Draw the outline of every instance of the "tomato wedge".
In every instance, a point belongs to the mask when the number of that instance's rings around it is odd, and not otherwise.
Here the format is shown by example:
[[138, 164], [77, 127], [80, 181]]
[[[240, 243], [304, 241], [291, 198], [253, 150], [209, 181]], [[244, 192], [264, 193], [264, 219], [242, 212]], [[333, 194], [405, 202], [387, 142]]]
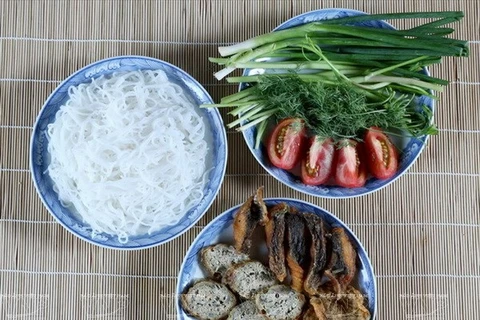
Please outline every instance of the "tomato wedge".
[[332, 139], [323, 139], [316, 136], [310, 138], [308, 151], [305, 157], [303, 158], [301, 168], [301, 177], [304, 184], [311, 185], [319, 185], [327, 182], [331, 175], [334, 163], [335, 147]]
[[267, 142], [267, 153], [270, 160], [273, 165], [279, 168], [289, 170], [294, 168], [299, 161], [302, 155], [306, 131], [304, 121], [300, 119], [292, 118], [287, 118], [289, 119], [282, 120], [274, 129]]
[[337, 159], [335, 173], [335, 182], [340, 186], [349, 188], [364, 187], [367, 177], [367, 171], [364, 159], [364, 152], [362, 143], [349, 139], [340, 142], [340, 147], [337, 151]]
[[392, 177], [397, 172], [399, 159], [398, 152], [396, 148], [387, 136], [382, 131], [382, 130], [376, 127], [371, 127], [366, 133], [364, 138], [366, 150], [366, 159], [371, 174], [378, 179], [387, 179]]

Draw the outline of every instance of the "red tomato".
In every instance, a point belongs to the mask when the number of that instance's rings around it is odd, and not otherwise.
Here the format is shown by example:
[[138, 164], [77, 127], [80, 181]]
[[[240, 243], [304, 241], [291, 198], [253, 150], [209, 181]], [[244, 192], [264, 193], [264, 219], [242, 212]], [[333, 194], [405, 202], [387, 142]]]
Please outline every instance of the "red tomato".
[[327, 182], [331, 175], [333, 167], [335, 149], [334, 144], [332, 139], [321, 139], [315, 136], [315, 137], [310, 138], [310, 145], [307, 154], [302, 160], [301, 173], [302, 182], [309, 185], [319, 185]]
[[275, 128], [268, 140], [267, 145], [267, 153], [269, 158], [273, 165], [279, 168], [289, 170], [295, 167], [301, 157], [305, 138], [306, 131], [304, 122], [300, 119], [289, 118], [281, 121]]
[[387, 136], [377, 127], [372, 127], [367, 131], [364, 139], [366, 150], [366, 159], [370, 171], [373, 176], [379, 179], [387, 179], [392, 177], [397, 172], [399, 159], [398, 158], [398, 152], [396, 148]]
[[349, 139], [340, 142], [341, 146], [337, 151], [337, 159], [335, 173], [335, 180], [338, 185], [343, 187], [352, 188], [360, 187], [364, 186], [367, 178], [367, 172], [364, 157], [363, 145], [353, 140]]

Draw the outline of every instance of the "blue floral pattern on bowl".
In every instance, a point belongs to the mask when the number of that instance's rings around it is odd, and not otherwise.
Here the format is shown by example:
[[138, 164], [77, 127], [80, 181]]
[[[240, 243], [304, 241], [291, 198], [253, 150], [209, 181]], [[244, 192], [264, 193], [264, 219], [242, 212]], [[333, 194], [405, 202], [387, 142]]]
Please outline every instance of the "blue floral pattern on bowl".
[[148, 57], [136, 56], [121, 56], [102, 60], [89, 65], [77, 71], [61, 83], [48, 98], [38, 116], [32, 135], [30, 149], [30, 164], [33, 180], [37, 191], [42, 201], [53, 217], [69, 231], [80, 238], [94, 244], [105, 247], [117, 249], [142, 249], [162, 244], [173, 239], [186, 231], [196, 223], [210, 207], [220, 188], [225, 174], [227, 158], [227, 144], [224, 123], [217, 108], [199, 109], [201, 114], [209, 125], [213, 141], [209, 147], [212, 153], [212, 162], [213, 168], [209, 174], [209, 180], [204, 191], [204, 196], [198, 205], [188, 211], [177, 224], [163, 228], [149, 235], [130, 237], [128, 242], [124, 244], [119, 242], [117, 236], [103, 233], [92, 236], [90, 225], [86, 224], [77, 216], [59, 202], [57, 194], [53, 189], [53, 182], [46, 172], [49, 162], [49, 157], [47, 149], [48, 141], [45, 134], [48, 124], [52, 123], [58, 110], [68, 99], [68, 88], [89, 82], [94, 78], [111, 75], [115, 72], [125, 72], [139, 70], [163, 70], [171, 81], [180, 86], [196, 105], [213, 103], [212, 99], [204, 88], [193, 78], [184, 71], [175, 66], [161, 60]]
[[[398, 171], [392, 178], [384, 180], [380, 180], [373, 178], [368, 179], [364, 187], [358, 188], [346, 188], [334, 186], [311, 186], [303, 184], [300, 178], [284, 170], [277, 168], [270, 163], [264, 146], [254, 150], [256, 132], [257, 134], [256, 126], [243, 131], [244, 138], [251, 152], [257, 160], [268, 173], [284, 184], [298, 191], [314, 196], [329, 198], [347, 198], [365, 195], [378, 190], [388, 185], [397, 179], [407, 171], [414, 163], [420, 155], [427, 141], [428, 136], [424, 136], [419, 138], [405, 138], [402, 144], [399, 167]], [[366, 13], [359, 11], [347, 9], [322, 9], [305, 13], [295, 17], [281, 24], [274, 31], [281, 30], [316, 21], [359, 15], [365, 15]], [[368, 22], [355, 23], [355, 25], [377, 28], [394, 29], [393, 26], [383, 21], [366, 21]], [[419, 105], [424, 104], [434, 111], [434, 102], [430, 97], [423, 96], [417, 99]], [[243, 75], [249, 75], [252, 70], [246, 69]], [[241, 84], [239, 88], [241, 90], [245, 89], [245, 84]], [[427, 70], [423, 71], [428, 74]]]
[[[201, 268], [199, 257], [199, 253], [202, 248], [206, 246], [218, 243], [233, 243], [232, 225], [235, 214], [240, 206], [239, 205], [228, 210], [221, 214], [206, 226], [193, 242], [188, 251], [185, 257], [178, 276], [176, 305], [177, 311], [177, 320], [183, 320], [192, 319], [183, 310], [180, 304], [179, 296], [195, 281], [206, 277]], [[368, 301], [368, 308], [374, 320], [376, 312], [376, 281], [371, 263], [363, 246], [353, 233], [345, 224], [332, 214], [321, 208], [309, 203], [295, 199], [281, 198], [270, 198], [265, 200], [267, 206], [272, 206], [282, 202], [286, 203], [290, 206], [296, 208], [301, 212], [310, 212], [319, 215], [331, 227], [340, 226], [346, 229], [348, 235], [357, 249], [358, 255], [358, 266], [357, 285], [360, 290], [366, 297]]]

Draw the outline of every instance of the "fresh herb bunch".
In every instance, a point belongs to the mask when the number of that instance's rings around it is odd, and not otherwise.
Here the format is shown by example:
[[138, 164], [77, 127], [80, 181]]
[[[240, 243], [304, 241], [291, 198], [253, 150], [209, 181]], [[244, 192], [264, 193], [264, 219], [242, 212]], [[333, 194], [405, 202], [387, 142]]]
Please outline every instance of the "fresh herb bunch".
[[[277, 121], [287, 118], [299, 118], [304, 120], [310, 132], [323, 138], [332, 138], [337, 141], [347, 138], [355, 138], [361, 135], [363, 131], [373, 126], [406, 131], [413, 136], [429, 133], [434, 133], [435, 128], [431, 123], [432, 113], [417, 110], [409, 97], [391, 95], [381, 102], [369, 102], [365, 92], [346, 82], [340, 82], [336, 84], [327, 84], [320, 82], [304, 82], [296, 73], [288, 76], [270, 75], [263, 76], [260, 81], [248, 89], [248, 94], [230, 103], [239, 105], [244, 109], [238, 120], [227, 126], [231, 127], [243, 122], [261, 119], [266, 115], [273, 115]], [[263, 134], [259, 131], [258, 136]], [[246, 109], [245, 105], [251, 107]]]
[[[467, 57], [469, 53], [468, 41], [446, 38], [455, 30], [444, 26], [463, 19], [463, 12], [425, 12], [364, 15], [313, 22], [287, 29], [261, 35], [231, 46], [218, 48], [222, 58], [209, 58], [224, 68], [214, 75], [220, 80], [238, 68], [258, 68], [266, 70], [263, 74], [226, 78], [231, 83], [248, 83], [250, 87], [235, 94], [223, 98], [219, 104], [205, 105], [203, 107], [236, 107], [229, 114], [240, 117], [227, 126], [232, 127], [241, 124], [240, 131], [257, 125], [256, 147], [258, 147], [270, 117], [298, 117], [304, 119], [312, 133], [336, 139], [356, 136], [364, 129], [373, 125], [381, 128], [392, 134], [396, 134], [396, 129], [403, 130], [416, 137], [438, 132], [432, 122], [432, 111], [426, 106], [417, 104], [417, 96], [426, 96], [436, 99], [434, 92], [441, 92], [448, 81], [422, 73], [423, 68], [441, 62], [442, 56]], [[430, 19], [431, 21], [410, 29], [402, 30], [381, 29], [353, 25], [365, 21], [416, 18]], [[277, 75], [271, 76], [269, 70], [275, 70]]]

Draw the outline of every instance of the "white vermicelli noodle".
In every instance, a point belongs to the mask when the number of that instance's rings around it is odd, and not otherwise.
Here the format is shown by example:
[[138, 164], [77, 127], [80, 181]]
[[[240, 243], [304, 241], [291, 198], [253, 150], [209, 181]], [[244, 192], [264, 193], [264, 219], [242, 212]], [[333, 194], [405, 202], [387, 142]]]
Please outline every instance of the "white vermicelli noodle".
[[176, 223], [194, 206], [201, 200], [207, 179], [207, 148], [205, 123], [180, 87], [170, 82], [163, 70], [152, 71], [137, 71], [114, 75], [110, 78], [102, 77], [69, 89], [69, 101], [57, 112], [55, 121], [48, 126], [48, 151], [51, 157], [48, 171], [62, 205], [74, 209], [91, 228], [93, 235], [103, 232], [118, 236], [119, 241], [127, 242], [129, 237], [152, 232]]

